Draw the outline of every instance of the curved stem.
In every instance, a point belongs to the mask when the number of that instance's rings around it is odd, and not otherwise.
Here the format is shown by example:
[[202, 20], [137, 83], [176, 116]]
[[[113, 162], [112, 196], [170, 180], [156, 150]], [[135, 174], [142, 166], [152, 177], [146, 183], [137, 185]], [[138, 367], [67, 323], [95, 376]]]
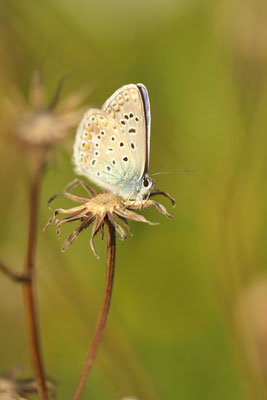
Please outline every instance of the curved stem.
[[29, 277], [22, 273], [20, 273], [11, 269], [11, 268], [4, 264], [0, 261], [0, 268], [1, 272], [2, 272], [12, 280], [15, 282], [23, 283], [29, 279]]
[[115, 230], [113, 226], [107, 218], [105, 222], [106, 224], [107, 252], [106, 270], [105, 285], [101, 308], [98, 319], [89, 348], [85, 361], [82, 372], [74, 393], [72, 400], [78, 400], [83, 390], [89, 373], [91, 368], [102, 337], [106, 322], [110, 305], [111, 298], [113, 285], [115, 266]]
[[36, 232], [38, 203], [38, 197], [42, 174], [44, 169], [44, 153], [42, 153], [38, 159], [37, 166], [35, 166], [34, 174], [32, 180], [30, 190], [30, 211], [27, 248], [26, 261], [24, 273], [28, 278], [28, 280], [24, 282], [23, 288], [24, 296], [24, 306], [26, 323], [26, 327], [28, 334], [29, 344], [32, 363], [37, 383], [38, 394], [41, 400], [48, 400], [48, 396], [43, 365], [42, 360], [38, 328], [36, 302], [35, 295], [34, 262], [36, 243]]

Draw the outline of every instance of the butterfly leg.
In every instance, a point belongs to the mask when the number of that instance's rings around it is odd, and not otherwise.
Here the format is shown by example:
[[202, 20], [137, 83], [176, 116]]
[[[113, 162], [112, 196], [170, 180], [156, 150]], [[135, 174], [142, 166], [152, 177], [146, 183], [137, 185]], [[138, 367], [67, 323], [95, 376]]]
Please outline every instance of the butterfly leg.
[[140, 202], [140, 208], [138, 209], [142, 210], [144, 202], [144, 200], [140, 193], [139, 192], [135, 201], [136, 204], [137, 200]]
[[136, 198], [131, 204], [130, 201], [131, 196], [136, 192], [134, 191], [132, 191], [129, 196], [127, 200], [125, 201], [124, 206], [124, 210], [130, 205], [128, 204], [134, 205], [136, 202]]
[[142, 199], [141, 204], [141, 208], [140, 209], [146, 208], [145, 207], [145, 206], [147, 202], [148, 201], [150, 196], [150, 192], [149, 192], [146, 197], [145, 199]]

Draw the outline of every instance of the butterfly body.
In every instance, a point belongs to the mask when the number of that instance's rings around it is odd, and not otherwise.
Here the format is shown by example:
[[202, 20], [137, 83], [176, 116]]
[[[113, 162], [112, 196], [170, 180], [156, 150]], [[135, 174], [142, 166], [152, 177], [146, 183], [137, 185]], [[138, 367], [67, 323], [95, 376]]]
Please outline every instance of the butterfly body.
[[91, 181], [104, 190], [118, 195], [126, 200], [141, 200], [147, 196], [153, 186], [153, 181], [148, 175], [149, 150], [150, 140], [150, 109], [147, 91], [143, 84], [128, 84], [119, 89], [105, 102], [101, 109], [89, 109], [85, 114], [78, 128], [75, 141], [73, 158], [76, 172], [87, 177]]

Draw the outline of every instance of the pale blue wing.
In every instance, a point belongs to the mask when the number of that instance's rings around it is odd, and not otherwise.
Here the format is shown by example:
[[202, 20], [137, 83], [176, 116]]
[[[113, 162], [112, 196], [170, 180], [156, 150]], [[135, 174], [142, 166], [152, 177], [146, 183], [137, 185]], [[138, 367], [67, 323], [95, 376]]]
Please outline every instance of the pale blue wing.
[[91, 181], [103, 189], [119, 194], [126, 198], [134, 190], [135, 172], [135, 161], [125, 136], [122, 132], [119, 124], [101, 110], [93, 109], [89, 109], [85, 114], [78, 128], [74, 146], [74, 154], [73, 158], [76, 173], [85, 176]]

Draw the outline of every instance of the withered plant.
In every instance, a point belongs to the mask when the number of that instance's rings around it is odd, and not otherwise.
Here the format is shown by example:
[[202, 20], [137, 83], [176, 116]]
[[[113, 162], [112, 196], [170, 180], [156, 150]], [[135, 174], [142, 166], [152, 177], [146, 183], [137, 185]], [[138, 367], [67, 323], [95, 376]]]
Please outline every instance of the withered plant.
[[[80, 221], [80, 225], [69, 235], [62, 247], [63, 253], [68, 248], [83, 230], [93, 224], [90, 243], [93, 253], [98, 257], [95, 248], [93, 240], [97, 233], [101, 232], [102, 240], [106, 232], [106, 272], [104, 290], [101, 307], [96, 325], [89, 347], [82, 370], [80, 377], [73, 395], [72, 400], [76, 400], [80, 398], [102, 337], [107, 318], [111, 300], [115, 267], [116, 241], [116, 232], [120, 239], [124, 240], [126, 236], [126, 232], [119, 223], [120, 221], [132, 236], [128, 221], [134, 221], [143, 222], [153, 225], [158, 224], [149, 221], [142, 215], [138, 214], [134, 211], [148, 208], [153, 206], [161, 213], [168, 217], [172, 217], [167, 211], [163, 205], [151, 199], [156, 195], [161, 195], [166, 197], [171, 200], [173, 206], [175, 206], [175, 201], [168, 193], [157, 190], [151, 193], [147, 200], [139, 201], [124, 200], [120, 197], [111, 193], [102, 193], [98, 194], [96, 190], [80, 179], [76, 179], [66, 187], [64, 191], [54, 195], [50, 198], [49, 203], [59, 196], [64, 197], [80, 204], [81, 205], [67, 209], [59, 208], [55, 210], [44, 229], [53, 222], [55, 223], [58, 236], [60, 235], [60, 228], [62, 224], [73, 221]], [[80, 197], [67, 191], [80, 184], [87, 193], [89, 197]], [[61, 219], [57, 218], [59, 216], [65, 216]]]
[[28, 103], [15, 87], [10, 87], [10, 94], [5, 98], [4, 107], [1, 111], [1, 119], [7, 132], [11, 133], [9, 139], [17, 142], [29, 161], [29, 167], [31, 178], [29, 194], [29, 216], [25, 266], [23, 273], [18, 273], [4, 263], [0, 261], [0, 270], [15, 281], [23, 284], [25, 321], [28, 336], [30, 355], [35, 376], [38, 395], [41, 400], [48, 400], [48, 392], [45, 377], [39, 334], [36, 304], [35, 259], [37, 228], [37, 214], [40, 188], [45, 165], [47, 151], [56, 143], [65, 138], [70, 131], [79, 121], [84, 110], [80, 106], [84, 96], [83, 91], [72, 93], [59, 103], [59, 96], [64, 79], [60, 81], [51, 102], [46, 105], [44, 89], [39, 73], [35, 72], [33, 76], [32, 83], [29, 92], [29, 99]]

